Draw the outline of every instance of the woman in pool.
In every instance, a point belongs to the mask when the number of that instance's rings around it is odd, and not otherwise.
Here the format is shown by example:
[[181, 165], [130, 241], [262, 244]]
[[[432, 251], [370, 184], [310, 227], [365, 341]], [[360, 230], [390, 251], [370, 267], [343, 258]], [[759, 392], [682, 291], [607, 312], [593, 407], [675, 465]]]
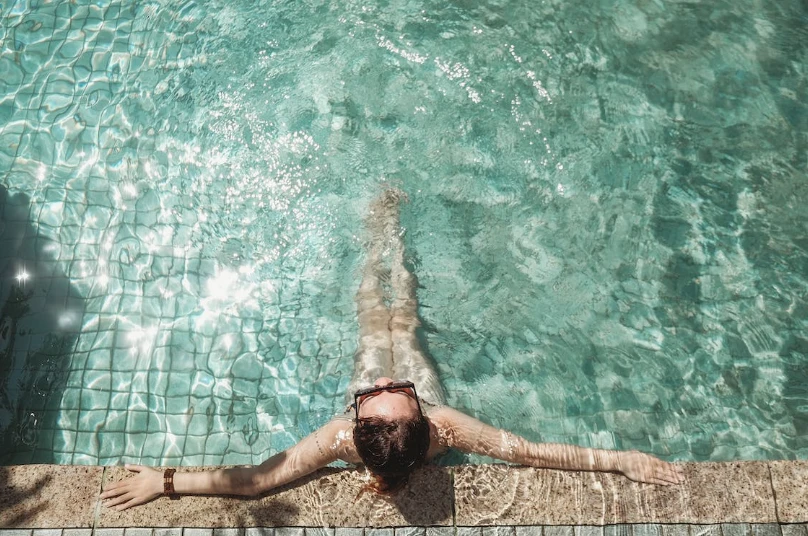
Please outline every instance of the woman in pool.
[[[355, 361], [355, 371], [348, 392], [350, 405], [346, 411], [289, 449], [273, 456], [260, 465], [191, 473], [179, 472], [169, 469], [163, 473], [149, 467], [126, 465], [136, 476], [109, 485], [101, 495], [106, 506], [121, 510], [150, 501], [163, 494], [213, 494], [255, 496], [300, 478], [338, 459], [365, 466], [375, 478], [373, 486], [379, 492], [393, 492], [402, 487], [416, 468], [449, 448], [455, 448], [529, 466], [559, 469], [618, 472], [636, 481], [665, 485], [682, 483], [684, 479], [681, 468], [638, 451], [625, 452], [585, 448], [561, 444], [536, 444], [506, 431], [497, 429], [445, 405], [443, 393], [436, 372], [421, 350], [415, 333], [420, 324], [417, 315], [416, 280], [404, 265], [404, 248], [399, 227], [398, 206], [403, 193], [389, 189], [372, 206], [368, 223], [372, 234], [365, 271], [356, 297], [360, 339]], [[388, 309], [380, 276], [385, 249], [389, 250], [392, 258], [390, 271], [393, 300]]]

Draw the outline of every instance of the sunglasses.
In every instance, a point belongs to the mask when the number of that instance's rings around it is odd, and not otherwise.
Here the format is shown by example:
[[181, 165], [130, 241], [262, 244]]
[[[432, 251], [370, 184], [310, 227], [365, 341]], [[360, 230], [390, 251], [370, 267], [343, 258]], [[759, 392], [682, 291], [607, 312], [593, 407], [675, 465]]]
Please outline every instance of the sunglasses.
[[364, 401], [377, 395], [383, 392], [400, 393], [404, 393], [415, 399], [418, 407], [419, 414], [422, 414], [420, 403], [413, 383], [409, 381], [395, 381], [383, 386], [377, 386], [361, 389], [355, 392], [354, 397], [354, 402], [353, 406], [355, 410], [356, 420], [359, 421], [359, 407]]

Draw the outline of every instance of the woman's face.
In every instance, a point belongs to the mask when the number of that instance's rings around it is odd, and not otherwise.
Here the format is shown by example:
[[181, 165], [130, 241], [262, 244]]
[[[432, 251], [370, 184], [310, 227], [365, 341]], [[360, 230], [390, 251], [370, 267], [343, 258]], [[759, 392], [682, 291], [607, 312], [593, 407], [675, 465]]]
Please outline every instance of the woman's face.
[[[359, 417], [364, 418], [376, 416], [392, 420], [403, 418], [412, 418], [417, 417], [419, 412], [417, 403], [411, 390], [393, 392], [383, 391], [368, 398], [361, 402], [359, 406]], [[374, 384], [376, 386], [384, 386], [394, 382], [391, 378], [383, 377], [377, 380]]]

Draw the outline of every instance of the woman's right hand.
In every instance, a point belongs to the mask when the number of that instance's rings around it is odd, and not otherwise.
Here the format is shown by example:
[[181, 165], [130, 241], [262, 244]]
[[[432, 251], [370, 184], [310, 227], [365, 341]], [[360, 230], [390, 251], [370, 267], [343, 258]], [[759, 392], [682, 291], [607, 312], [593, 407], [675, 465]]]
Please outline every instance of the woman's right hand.
[[637, 451], [617, 451], [618, 470], [631, 480], [660, 485], [666, 485], [679, 484], [683, 483], [685, 479], [682, 468], [673, 464], [659, 459], [653, 456]]
[[104, 506], [120, 511], [130, 507], [146, 503], [158, 497], [163, 494], [163, 475], [160, 471], [145, 466], [125, 464], [125, 468], [130, 471], [136, 473], [134, 477], [124, 479], [108, 485], [100, 496]]

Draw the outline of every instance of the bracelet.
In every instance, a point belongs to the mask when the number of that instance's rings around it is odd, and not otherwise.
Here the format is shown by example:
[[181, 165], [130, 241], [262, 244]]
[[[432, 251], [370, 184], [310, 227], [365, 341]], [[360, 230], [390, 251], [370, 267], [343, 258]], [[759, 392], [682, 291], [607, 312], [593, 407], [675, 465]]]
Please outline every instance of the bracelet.
[[175, 493], [173, 480], [173, 476], [177, 469], [169, 468], [165, 469], [163, 478], [164, 486], [164, 495], [175, 496]]

